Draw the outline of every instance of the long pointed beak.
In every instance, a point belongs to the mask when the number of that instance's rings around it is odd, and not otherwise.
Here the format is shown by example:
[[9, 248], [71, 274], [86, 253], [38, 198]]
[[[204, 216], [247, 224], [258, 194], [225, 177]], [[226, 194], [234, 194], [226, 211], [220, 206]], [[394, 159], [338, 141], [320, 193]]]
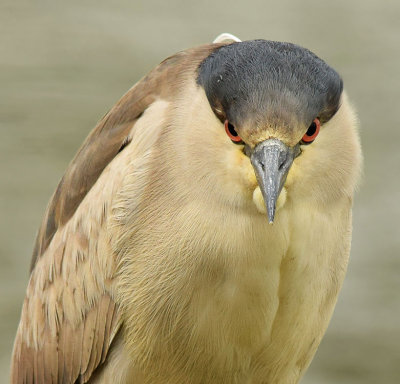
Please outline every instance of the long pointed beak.
[[250, 159], [256, 174], [257, 180], [263, 196], [266, 205], [269, 222], [273, 223], [275, 215], [276, 203], [280, 193], [286, 180], [287, 175], [295, 157], [298, 155], [300, 150], [298, 144], [294, 147], [287, 147], [284, 143], [277, 139], [268, 139], [258, 144], [251, 153]]

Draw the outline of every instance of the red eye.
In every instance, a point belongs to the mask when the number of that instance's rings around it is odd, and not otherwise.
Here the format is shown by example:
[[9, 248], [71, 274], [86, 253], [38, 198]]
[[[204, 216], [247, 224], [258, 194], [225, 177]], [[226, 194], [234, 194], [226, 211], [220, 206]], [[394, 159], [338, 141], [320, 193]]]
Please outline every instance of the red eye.
[[310, 126], [307, 131], [302, 138], [303, 145], [304, 144], [309, 144], [313, 142], [319, 133], [320, 129], [320, 122], [318, 118], [315, 118]]
[[225, 119], [224, 127], [225, 125], [225, 130], [228, 136], [233, 142], [237, 143], [241, 143], [242, 141], [241, 137], [238, 134], [234, 128], [234, 126], [226, 120]]

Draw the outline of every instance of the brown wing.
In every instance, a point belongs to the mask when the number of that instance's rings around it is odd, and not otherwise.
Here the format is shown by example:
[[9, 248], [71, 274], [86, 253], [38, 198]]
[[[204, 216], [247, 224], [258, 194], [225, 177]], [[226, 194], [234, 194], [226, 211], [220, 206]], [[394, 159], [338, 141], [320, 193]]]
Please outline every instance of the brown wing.
[[117, 260], [112, 253], [110, 238], [107, 228], [107, 219], [110, 215], [113, 192], [122, 180], [122, 175], [114, 172], [119, 165], [117, 160], [104, 170], [98, 181], [78, 207], [68, 223], [58, 229], [47, 249], [37, 262], [30, 278], [15, 342], [11, 374], [11, 383], [64, 383], [87, 382], [94, 371], [105, 359], [112, 342], [120, 327], [120, 316], [115, 299], [115, 275]]
[[179, 90], [183, 77], [193, 73], [201, 61], [220, 45], [214, 44], [188, 50], [171, 57], [163, 62], [138, 83], [118, 102], [89, 135], [68, 168], [50, 201], [37, 237], [31, 264], [31, 275], [14, 346], [11, 374], [11, 383], [85, 383], [106, 358], [111, 344], [121, 325], [120, 314], [115, 298], [115, 274], [117, 262], [110, 245], [110, 237], [106, 225], [114, 192], [123, 178], [120, 163], [123, 155], [116, 157], [123, 147], [129, 144], [129, 135], [136, 122], [148, 106], [158, 99], [173, 100]]

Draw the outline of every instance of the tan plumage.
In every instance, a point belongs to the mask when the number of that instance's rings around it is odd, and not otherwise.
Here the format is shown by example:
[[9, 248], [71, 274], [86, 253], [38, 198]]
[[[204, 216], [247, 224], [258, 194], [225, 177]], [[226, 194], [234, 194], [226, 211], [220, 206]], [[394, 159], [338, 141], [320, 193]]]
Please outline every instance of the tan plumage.
[[[324, 124], [317, 140], [294, 161], [277, 204], [278, 211], [273, 226], [267, 223], [263, 199], [249, 157], [227, 137], [217, 113], [210, 106], [203, 88], [196, 81], [200, 63], [223, 44], [211, 44], [179, 53], [163, 62], [129, 91], [101, 121], [89, 136], [71, 163], [50, 202], [37, 238], [30, 277], [14, 348], [11, 376], [12, 383], [222, 383], [296, 383], [310, 362], [327, 326], [345, 273], [350, 246], [352, 197], [358, 177], [361, 156], [354, 115], [344, 93], [337, 113]], [[243, 125], [240, 134], [252, 148], [271, 137], [278, 138], [290, 146], [297, 144], [307, 128], [300, 125], [292, 131], [279, 131], [275, 121], [258, 126], [256, 131]]]

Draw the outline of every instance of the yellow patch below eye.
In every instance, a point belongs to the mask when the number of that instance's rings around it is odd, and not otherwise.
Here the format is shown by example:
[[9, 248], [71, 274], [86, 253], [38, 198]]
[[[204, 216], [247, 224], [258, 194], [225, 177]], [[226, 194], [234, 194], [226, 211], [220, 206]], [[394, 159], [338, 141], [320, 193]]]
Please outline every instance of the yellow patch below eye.
[[[262, 194], [260, 189], [258, 185], [254, 190], [253, 195], [253, 201], [258, 211], [263, 214], [267, 214], [266, 209], [266, 208]], [[283, 187], [281, 192], [278, 198], [276, 206], [276, 212], [281, 208], [283, 207], [286, 201], [287, 192], [285, 187]]]
[[246, 189], [253, 190], [258, 185], [257, 182], [254, 170], [250, 162], [250, 159], [244, 154], [242, 150], [237, 150], [233, 152], [233, 159], [234, 169], [230, 172], [235, 172], [240, 178], [240, 182], [244, 185]]

